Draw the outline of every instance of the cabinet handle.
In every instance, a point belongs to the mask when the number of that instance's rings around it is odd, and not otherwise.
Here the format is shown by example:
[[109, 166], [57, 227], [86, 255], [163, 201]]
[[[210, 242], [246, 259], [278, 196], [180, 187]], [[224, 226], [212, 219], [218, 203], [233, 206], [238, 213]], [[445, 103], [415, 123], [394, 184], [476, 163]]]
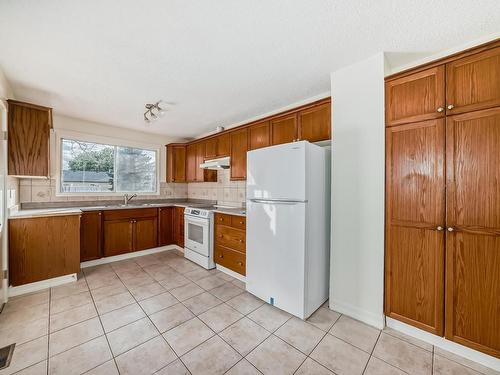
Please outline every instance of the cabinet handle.
[[443, 231], [444, 228], [441, 226], [437, 226], [436, 230], [437, 228], [437, 231]]
[[100, 216], [103, 214], [100, 212], [97, 214]]
[[239, 224], [243, 225], [245, 223], [242, 221], [240, 221]]
[[239, 266], [243, 266], [243, 263], [242, 262], [238, 262], [237, 263]]
[[222, 216], [220, 219], [219, 217], [219, 221], [223, 221], [223, 220]]
[[443, 107], [439, 107], [437, 110], [438, 113], [440, 113], [444, 111], [444, 108]]
[[453, 232], [454, 230], [454, 228], [453, 227], [449, 227], [446, 229], [450, 232]]
[[449, 104], [447, 107], [448, 110], [452, 110], [454, 107], [454, 105], [453, 104]]
[[223, 258], [223, 255], [219, 255], [219, 258]]
[[238, 241], [241, 243], [243, 243], [243, 240], [241, 239]]
[[223, 238], [223, 235], [220, 235], [217, 237], [222, 238]]

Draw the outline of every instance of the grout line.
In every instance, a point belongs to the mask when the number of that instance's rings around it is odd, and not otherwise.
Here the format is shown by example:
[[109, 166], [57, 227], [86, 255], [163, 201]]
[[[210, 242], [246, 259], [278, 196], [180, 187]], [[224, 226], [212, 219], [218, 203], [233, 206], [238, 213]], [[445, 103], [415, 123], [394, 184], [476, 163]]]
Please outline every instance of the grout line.
[[379, 332], [376, 340], [370, 353], [369, 352], [369, 357], [367, 363], [366, 363], [364, 368], [362, 374], [366, 374], [365, 373], [368, 367], [369, 362], [373, 355], [373, 353], [381, 335], [382, 331], [383, 330], [379, 330]]
[[50, 343], [50, 334], [51, 308], [52, 290], [53, 289], [49, 288], [49, 296], [48, 315], [48, 322], [47, 341], [47, 364], [46, 368], [47, 374], [49, 373], [49, 369]]
[[[129, 288], [125, 285], [125, 286], [139, 307], [153, 326], [157, 331], [159, 335], [164, 341], [174, 354], [183, 364], [187, 369], [187, 367], [184, 363], [180, 358], [175, 351], [170, 345], [151, 319], [150, 317], [139, 303], [137, 299], [130, 292]], [[121, 355], [139, 346], [144, 344], [146, 342], [143, 342], [130, 349], [125, 352], [120, 354]], [[180, 303], [183, 304], [176, 297], [169, 292], [167, 291], [172, 297]], [[147, 273], [139, 264], [132, 259], [132, 261], [140, 267], [142, 271]], [[170, 364], [176, 360], [174, 358], [174, 360], [165, 365], [164, 367], [168, 366]], [[119, 279], [123, 282], [120, 276], [115, 272], [115, 273]], [[146, 341], [147, 342], [159, 336], [155, 336], [155, 337], [151, 339]], [[162, 311], [168, 308], [167, 306], [166, 308], [158, 311]], [[152, 278], [152, 279], [156, 281], [156, 279]], [[115, 358], [113, 352], [113, 358]], [[151, 277], [149, 274], [147, 275]]]
[[[90, 293], [92, 301], [93, 301], [95, 310], [96, 310], [97, 314], [97, 316], [101, 325], [102, 331], [103, 329], [103, 334], [107, 342], [108, 346], [108, 348], [112, 356], [112, 358], [115, 364], [115, 366], [119, 374], [121, 374], [120, 373], [115, 357], [113, 353], [107, 336], [98, 310], [93, 296], [92, 293]], [[88, 288], [89, 286], [87, 280], [85, 275], [84, 274], [85, 282], [87, 285]], [[95, 368], [108, 361], [106, 361], [93, 368]], [[91, 370], [91, 369], [87, 371], [87, 372]]]

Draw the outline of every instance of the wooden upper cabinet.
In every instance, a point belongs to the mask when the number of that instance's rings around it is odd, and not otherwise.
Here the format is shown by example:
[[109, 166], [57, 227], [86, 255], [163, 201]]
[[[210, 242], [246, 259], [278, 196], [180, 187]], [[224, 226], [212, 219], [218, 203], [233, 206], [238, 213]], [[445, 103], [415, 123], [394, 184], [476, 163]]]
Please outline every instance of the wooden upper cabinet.
[[444, 119], [437, 119], [387, 128], [386, 134], [386, 231], [385, 272], [385, 315], [442, 336], [444, 324], [444, 258], [445, 195], [445, 128]]
[[414, 122], [437, 118], [445, 116], [445, 69], [444, 64], [436, 67], [385, 82], [386, 126], [391, 126], [399, 124]]
[[82, 214], [80, 228], [80, 262], [97, 259], [102, 257], [101, 248], [101, 243], [102, 211], [84, 211]]
[[446, 232], [446, 338], [500, 358], [500, 183], [500, 108], [498, 108], [472, 112], [447, 117], [446, 131], [447, 195], [447, 226], [453, 230]]
[[186, 182], [196, 182], [196, 170], [197, 172], [196, 163], [197, 158], [196, 155], [197, 149], [196, 144], [189, 144], [186, 148]]
[[281, 117], [270, 119], [271, 144], [274, 145], [292, 142], [297, 139], [297, 113], [293, 113]]
[[264, 121], [256, 124], [252, 125], [248, 128], [248, 144], [249, 150], [259, 149], [260, 148], [270, 146], [271, 142], [270, 141], [270, 121]]
[[213, 137], [206, 140], [205, 145], [206, 143], [205, 150], [205, 158], [208, 159], [213, 159], [217, 157], [217, 145], [218, 141], [217, 137]]
[[198, 182], [203, 182], [204, 180], [204, 174], [205, 170], [199, 167], [204, 162], [205, 158], [205, 142], [199, 142], [197, 143], [196, 144], [196, 176], [195, 180]]
[[207, 160], [212, 159], [229, 156], [230, 152], [230, 138], [229, 133], [224, 133], [211, 138], [210, 138], [205, 141], [205, 159]]
[[483, 52], [450, 62], [446, 66], [446, 79], [447, 113], [451, 115], [472, 111], [500, 106], [500, 46]]
[[167, 148], [167, 182], [186, 182], [186, 146], [178, 144], [171, 144], [166, 146]]
[[230, 180], [246, 180], [246, 167], [248, 144], [248, 128], [243, 128], [243, 129], [232, 131], [230, 134], [231, 146], [230, 169]]
[[228, 133], [224, 133], [217, 136], [217, 151], [216, 156], [219, 157], [223, 157], [230, 156], [230, 134]]
[[52, 109], [31, 104], [12, 100], [8, 100], [8, 174], [18, 176], [49, 177], [49, 144], [50, 130], [52, 126]]
[[307, 109], [299, 112], [298, 117], [298, 140], [305, 140], [312, 142], [327, 140], [331, 139], [331, 102]]

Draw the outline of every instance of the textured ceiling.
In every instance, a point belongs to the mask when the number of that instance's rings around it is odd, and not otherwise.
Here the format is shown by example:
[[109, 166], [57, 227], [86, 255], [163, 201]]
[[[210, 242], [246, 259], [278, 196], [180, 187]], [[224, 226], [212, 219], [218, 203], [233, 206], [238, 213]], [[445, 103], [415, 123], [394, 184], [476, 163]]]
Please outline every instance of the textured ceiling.
[[[190, 137], [209, 132], [217, 125], [229, 125], [328, 91], [330, 87], [329, 72], [380, 51], [416, 53], [420, 56], [447, 49], [500, 31], [500, 9], [498, 0], [441, 1], [435, 0], [301, 0], [192, 0], [114, 0], [0, 0], [0, 64], [17, 98], [53, 107], [56, 113], [119, 126], [166, 134], [175, 137]], [[169, 102], [167, 116], [145, 129], [142, 117], [144, 103], [160, 99]]]

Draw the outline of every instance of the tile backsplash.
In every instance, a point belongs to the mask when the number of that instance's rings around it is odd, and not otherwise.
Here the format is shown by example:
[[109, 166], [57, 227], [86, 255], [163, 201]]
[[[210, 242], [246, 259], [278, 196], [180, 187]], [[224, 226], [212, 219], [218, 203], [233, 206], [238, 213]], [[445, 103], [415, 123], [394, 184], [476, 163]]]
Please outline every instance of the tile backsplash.
[[217, 182], [195, 183], [188, 183], [188, 198], [193, 199], [203, 199], [216, 200], [220, 204], [240, 207], [245, 204], [246, 198], [246, 181], [230, 181], [230, 170], [228, 169], [217, 171]]
[[[119, 200], [123, 199], [122, 196], [112, 196], [88, 194], [65, 196], [56, 196], [56, 179], [28, 179], [24, 178], [20, 179], [19, 190], [19, 199], [20, 203], [40, 202], [56, 202], [73, 201], [96, 200]], [[170, 183], [160, 182], [160, 195], [141, 195], [140, 199], [182, 198], [187, 198], [187, 184], [183, 183], [168, 184]]]
[[[229, 170], [222, 170], [218, 172], [218, 181], [210, 183], [160, 183], [160, 195], [141, 195], [140, 199], [182, 198], [216, 200], [219, 204], [235, 206], [240, 206], [244, 205], [246, 198], [246, 181], [230, 181], [229, 177], [230, 175]], [[56, 179], [37, 179], [21, 178], [19, 182], [16, 199], [20, 203], [43, 202], [58, 202], [73, 201], [96, 200], [120, 200], [123, 196], [112, 196], [88, 194], [67, 196], [56, 196]]]

